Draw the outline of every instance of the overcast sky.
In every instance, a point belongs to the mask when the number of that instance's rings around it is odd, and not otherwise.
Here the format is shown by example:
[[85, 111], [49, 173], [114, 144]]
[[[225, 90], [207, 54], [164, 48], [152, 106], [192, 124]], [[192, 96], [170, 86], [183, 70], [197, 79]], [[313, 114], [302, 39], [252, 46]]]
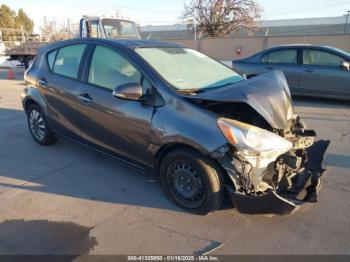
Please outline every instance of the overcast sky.
[[[184, 3], [190, 1], [178, 0], [117, 0], [113, 1], [109, 0], [58, 0], [54, 1], [42, 0], [33, 0], [29, 1], [17, 0], [6, 0], [0, 2], [6, 4], [17, 11], [19, 8], [23, 8], [35, 22], [35, 30], [37, 33], [42, 20], [43, 16], [54, 17], [60, 21], [67, 21], [68, 17], [72, 21], [77, 23], [82, 15], [112, 16], [117, 12], [121, 13], [124, 18], [131, 19], [142, 25], [156, 25], [181, 23], [181, 18], [184, 8]], [[264, 11], [262, 18], [266, 20], [279, 19], [315, 17], [340, 16], [345, 14], [350, 8], [350, 0], [296, 0], [292, 1], [274, 0], [256, 0]]]

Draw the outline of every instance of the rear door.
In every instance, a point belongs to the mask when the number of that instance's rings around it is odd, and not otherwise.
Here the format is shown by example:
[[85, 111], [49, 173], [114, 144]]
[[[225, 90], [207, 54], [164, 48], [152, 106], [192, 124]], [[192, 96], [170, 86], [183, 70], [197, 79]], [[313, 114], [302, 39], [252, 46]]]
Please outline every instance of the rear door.
[[316, 94], [335, 96], [350, 96], [350, 72], [345, 70], [341, 67], [341, 63], [346, 60], [342, 56], [325, 50], [309, 48], [305, 48], [303, 51], [303, 63], [301, 77], [301, 87], [305, 93]]
[[46, 101], [47, 109], [47, 115], [49, 124], [54, 131], [60, 134], [76, 140], [80, 140], [80, 128], [78, 106], [78, 100], [77, 95], [80, 84], [79, 78], [80, 74], [80, 65], [86, 49], [86, 44], [74, 44], [59, 48], [47, 54], [46, 61], [49, 71], [43, 70], [38, 73], [38, 80], [40, 91]]
[[139, 101], [122, 100], [113, 96], [113, 90], [118, 86], [125, 84], [139, 84], [144, 86], [144, 95], [153, 87], [138, 67], [128, 57], [125, 53], [109, 46], [98, 45], [90, 51], [91, 53], [89, 66], [86, 70], [85, 83], [79, 86], [82, 137], [86, 143], [95, 146], [107, 152], [121, 156], [139, 163], [147, 164], [151, 156], [148, 152], [151, 126], [151, 120], [153, 115], [154, 107], [145, 104]]
[[274, 71], [281, 71], [284, 73], [291, 91], [293, 92], [297, 91], [300, 84], [300, 74], [301, 70], [298, 61], [298, 48], [286, 48], [284, 49], [278, 49], [264, 54], [261, 58], [261, 63], [263, 72]]

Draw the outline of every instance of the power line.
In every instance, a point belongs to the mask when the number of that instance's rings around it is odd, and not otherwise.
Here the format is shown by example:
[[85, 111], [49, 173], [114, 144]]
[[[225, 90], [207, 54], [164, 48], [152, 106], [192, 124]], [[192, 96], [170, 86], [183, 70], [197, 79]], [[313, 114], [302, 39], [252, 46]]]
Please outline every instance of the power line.
[[[296, 5], [294, 1], [292, 5], [285, 5], [285, 7], [271, 8], [266, 8], [266, 10], [273, 11], [287, 11], [293, 9], [304, 9], [306, 5], [304, 0], [300, 2], [295, 2], [297, 3]], [[317, 8], [314, 7], [316, 6], [311, 7], [312, 10], [316, 10], [320, 7], [334, 7], [334, 1], [327, 0], [325, 1], [320, 1], [322, 0], [315, 2], [316, 5], [317, 3]], [[343, 0], [345, 1], [337, 1], [336, 7], [340, 6], [338, 5], [343, 5], [348, 4], [349, 6], [349, 1], [347, 0]], [[310, 4], [311, 1], [307, 2]]]
[[132, 10], [139, 11], [147, 13], [153, 13], [153, 14], [158, 12], [159, 13], [166, 13], [171, 14], [169, 13], [173, 14], [174, 12], [174, 10], [159, 10], [151, 9], [147, 9], [132, 7], [122, 6], [118, 5], [117, 7], [116, 5], [116, 8], [123, 9], [127, 9]]
[[[282, 10], [278, 12], [274, 12], [268, 14], [271, 16], [284, 15], [289, 14], [302, 13], [310, 11], [314, 11], [315, 9], [315, 7], [311, 7], [309, 8], [304, 8], [301, 10], [293, 10], [291, 12], [291, 9], [279, 9]], [[342, 3], [344, 4], [338, 4], [337, 6], [331, 5], [333, 6], [326, 5], [322, 5], [317, 7], [317, 11], [321, 10], [330, 9], [338, 8], [343, 6], [347, 6], [350, 4], [346, 3]], [[280, 12], [282, 11], [286, 11], [284, 12]]]

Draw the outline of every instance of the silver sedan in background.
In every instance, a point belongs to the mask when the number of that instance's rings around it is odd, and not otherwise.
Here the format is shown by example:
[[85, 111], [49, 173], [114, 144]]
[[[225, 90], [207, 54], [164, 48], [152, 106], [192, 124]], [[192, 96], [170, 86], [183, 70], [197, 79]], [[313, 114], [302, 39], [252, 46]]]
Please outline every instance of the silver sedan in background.
[[286, 45], [272, 48], [265, 50], [247, 58], [233, 61], [233, 69], [243, 75], [243, 74], [250, 78], [271, 71], [283, 71], [290, 87], [292, 94], [297, 95], [324, 97], [350, 100], [350, 71], [349, 66], [350, 58], [350, 54], [342, 50], [331, 47], [310, 45]]

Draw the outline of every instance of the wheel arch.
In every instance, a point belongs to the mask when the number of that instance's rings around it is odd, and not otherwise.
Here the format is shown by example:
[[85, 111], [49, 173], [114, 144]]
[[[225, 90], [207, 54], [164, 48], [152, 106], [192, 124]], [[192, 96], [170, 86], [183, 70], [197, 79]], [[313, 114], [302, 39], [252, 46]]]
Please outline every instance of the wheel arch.
[[22, 105], [25, 112], [27, 112], [28, 109], [30, 105], [35, 104], [39, 106], [43, 111], [46, 115], [47, 114], [47, 110], [45, 102], [38, 90], [34, 87], [26, 87], [22, 94]]
[[217, 159], [213, 157], [209, 154], [204, 154], [199, 150], [192, 146], [184, 143], [175, 142], [173, 143], [169, 143], [164, 145], [160, 148], [159, 149], [156, 154], [154, 164], [154, 169], [156, 177], [160, 177], [160, 166], [162, 161], [166, 155], [175, 150], [180, 149], [187, 149], [192, 150], [201, 154], [213, 161], [217, 167], [218, 167], [222, 174], [224, 179], [224, 182], [227, 183], [232, 184], [232, 182], [229, 176], [224, 168]]
[[174, 150], [182, 148], [185, 148], [193, 150], [199, 152], [198, 150], [191, 146], [187, 144], [178, 142], [171, 142], [160, 147], [156, 153], [155, 155], [154, 162], [154, 168], [156, 176], [159, 177], [160, 166], [162, 161], [167, 154]]
[[28, 110], [30, 106], [34, 104], [40, 106], [35, 100], [31, 98], [27, 98], [24, 102], [24, 105], [23, 106], [26, 113], [27, 113]]

